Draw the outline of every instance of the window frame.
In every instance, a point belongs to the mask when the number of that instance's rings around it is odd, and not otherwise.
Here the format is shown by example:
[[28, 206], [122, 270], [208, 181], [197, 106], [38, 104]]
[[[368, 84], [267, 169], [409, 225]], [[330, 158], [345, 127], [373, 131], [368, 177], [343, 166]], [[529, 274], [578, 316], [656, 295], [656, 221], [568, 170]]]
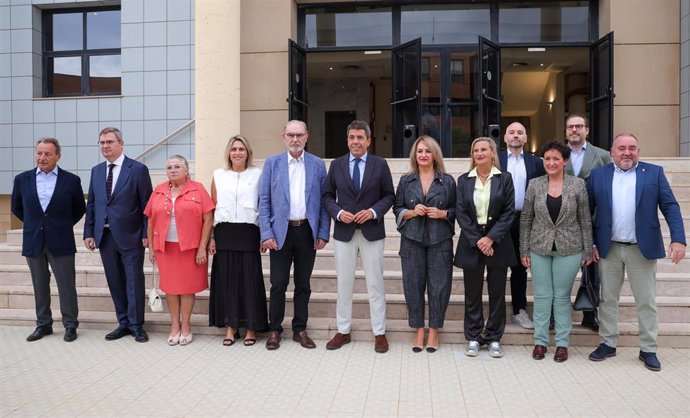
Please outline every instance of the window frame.
[[[108, 56], [117, 55], [121, 57], [121, 40], [119, 48], [106, 48], [88, 49], [88, 32], [87, 27], [88, 13], [95, 12], [119, 11], [121, 16], [121, 6], [115, 6], [46, 9], [41, 12], [42, 19], [41, 24], [41, 45], [43, 78], [42, 97], [50, 98], [94, 96], [118, 96], [122, 94], [122, 83], [118, 91], [91, 93], [90, 88], [90, 58], [96, 56]], [[59, 51], [47, 51], [47, 37], [52, 36], [53, 22], [52, 16], [60, 14], [69, 14], [72, 13], [82, 13], [82, 49]], [[76, 57], [81, 59], [81, 72], [80, 93], [74, 93], [60, 94], [50, 93], [52, 82], [54, 78], [54, 72], [49, 63], [52, 58], [71, 58]], [[120, 80], [122, 80], [122, 74], [120, 68]]]

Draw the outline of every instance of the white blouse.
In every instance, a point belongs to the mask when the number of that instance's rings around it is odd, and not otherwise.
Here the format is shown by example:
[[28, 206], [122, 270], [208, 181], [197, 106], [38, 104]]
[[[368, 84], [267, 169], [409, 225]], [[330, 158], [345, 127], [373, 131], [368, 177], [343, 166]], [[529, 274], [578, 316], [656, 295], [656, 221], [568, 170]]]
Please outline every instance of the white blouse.
[[243, 172], [238, 173], [231, 170], [221, 169], [214, 170], [213, 176], [216, 190], [216, 195], [217, 201], [214, 216], [214, 226], [221, 222], [258, 224], [259, 180], [261, 173], [261, 169], [255, 167], [251, 167]]

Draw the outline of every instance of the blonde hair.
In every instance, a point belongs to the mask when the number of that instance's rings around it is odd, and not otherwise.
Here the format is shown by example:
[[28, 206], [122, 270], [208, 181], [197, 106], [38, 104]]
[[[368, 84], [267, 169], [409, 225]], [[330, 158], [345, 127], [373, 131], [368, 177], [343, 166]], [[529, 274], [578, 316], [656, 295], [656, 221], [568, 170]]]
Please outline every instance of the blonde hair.
[[421, 143], [423, 143], [429, 147], [433, 160], [433, 167], [435, 172], [446, 173], [443, 158], [442, 151], [437, 141], [433, 137], [425, 135], [418, 137], [412, 145], [410, 152], [410, 172], [419, 173], [419, 168], [416, 157], [417, 146]]
[[493, 154], [492, 159], [492, 165], [500, 170], [498, 158], [497, 147], [495, 142], [492, 138], [488, 137], [479, 137], [474, 139], [471, 145], [470, 150], [470, 160], [471, 158], [470, 167], [470, 171], [476, 168], [476, 163], [473, 157], [473, 152], [475, 144], [483, 141], [488, 143]]
[[247, 151], [247, 158], [245, 164], [245, 169], [253, 166], [253, 152], [250, 145], [248, 140], [243, 136], [238, 134], [230, 138], [228, 142], [224, 153], [225, 163], [225, 167], [228, 171], [232, 169], [232, 164], [230, 160], [230, 151], [234, 142], [239, 141], [243, 144]]

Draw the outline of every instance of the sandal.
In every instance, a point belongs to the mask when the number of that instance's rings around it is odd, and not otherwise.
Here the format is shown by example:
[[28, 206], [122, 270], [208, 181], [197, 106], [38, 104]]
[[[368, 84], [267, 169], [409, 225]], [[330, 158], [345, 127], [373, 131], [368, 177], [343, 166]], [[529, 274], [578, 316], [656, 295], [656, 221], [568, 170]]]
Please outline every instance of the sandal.
[[222, 345], [227, 347], [232, 346], [235, 342], [235, 340], [234, 339], [226, 338], [227, 339], [223, 339]]
[[167, 340], [168, 345], [170, 346], [174, 346], [178, 344], [179, 344], [181, 335], [181, 331], [174, 335], [172, 334], [170, 334]]
[[256, 339], [254, 338], [245, 338], [243, 342], [243, 345], [248, 347], [251, 346], [255, 345], [256, 341]]
[[182, 335], [180, 339], [179, 344], [183, 346], [190, 344], [193, 340], [193, 335], [190, 331], [190, 334], [186, 336]]

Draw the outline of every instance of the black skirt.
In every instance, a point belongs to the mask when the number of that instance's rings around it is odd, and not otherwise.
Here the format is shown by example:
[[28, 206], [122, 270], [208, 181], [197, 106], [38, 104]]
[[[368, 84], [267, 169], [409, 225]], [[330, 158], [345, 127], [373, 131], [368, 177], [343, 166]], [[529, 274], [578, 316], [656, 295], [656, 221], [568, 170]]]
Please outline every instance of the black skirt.
[[267, 313], [266, 294], [262, 270], [261, 257], [259, 250], [259, 242], [260, 238], [259, 229], [256, 225], [243, 223], [219, 223], [214, 229], [217, 251], [213, 259], [211, 275], [209, 310], [209, 326], [243, 328], [260, 331], [267, 329]]

